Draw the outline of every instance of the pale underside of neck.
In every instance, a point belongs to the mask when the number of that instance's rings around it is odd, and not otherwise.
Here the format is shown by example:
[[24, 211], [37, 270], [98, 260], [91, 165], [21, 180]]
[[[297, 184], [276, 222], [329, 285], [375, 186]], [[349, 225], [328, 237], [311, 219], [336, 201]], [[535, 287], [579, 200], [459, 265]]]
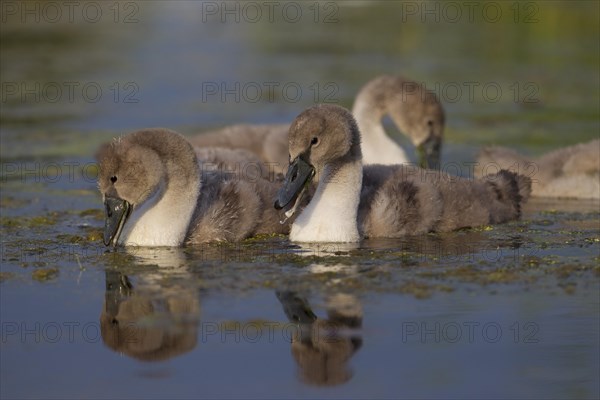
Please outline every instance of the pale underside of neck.
[[360, 159], [346, 163], [338, 168], [325, 167], [321, 176], [317, 190], [311, 201], [292, 225], [290, 236], [290, 240], [302, 242], [356, 242], [360, 240], [357, 221], [357, 215], [362, 183], [362, 164]]
[[183, 244], [197, 203], [200, 184], [198, 183], [186, 186], [178, 186], [181, 190], [173, 189], [167, 190], [163, 182], [144, 203], [135, 207], [125, 225], [119, 242], [128, 246], [179, 246]]
[[372, 164], [381, 164], [390, 165], [408, 163], [409, 159], [403, 149], [393, 140], [387, 135], [381, 123], [383, 112], [375, 109], [367, 104], [363, 99], [359, 97], [353, 109], [353, 114], [355, 118], [361, 134], [361, 146], [363, 157], [363, 162], [365, 165]]

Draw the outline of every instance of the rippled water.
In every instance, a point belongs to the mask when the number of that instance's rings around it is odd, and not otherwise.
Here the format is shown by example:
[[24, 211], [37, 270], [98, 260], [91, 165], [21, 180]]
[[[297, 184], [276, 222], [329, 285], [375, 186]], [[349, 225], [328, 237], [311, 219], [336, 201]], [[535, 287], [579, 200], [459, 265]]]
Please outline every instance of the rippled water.
[[95, 187], [94, 151], [102, 141], [141, 127], [164, 126], [189, 134], [237, 122], [285, 122], [316, 102], [334, 102], [349, 107], [360, 86], [380, 73], [401, 73], [425, 84], [440, 96], [448, 116], [443, 161], [467, 167], [480, 145], [505, 144], [531, 155], [598, 137], [600, 106], [598, 3], [592, 2], [510, 2], [466, 3], [365, 2], [277, 3], [271, 10], [262, 3], [179, 2], [175, 5], [160, 2], [82, 3], [72, 7], [63, 2], [3, 2], [1, 11], [1, 187], [0, 356], [1, 398], [253, 397], [294, 398], [500, 397], [597, 398], [600, 394], [599, 295], [600, 203], [591, 201], [531, 200], [521, 220], [504, 225], [393, 240], [368, 240], [356, 246], [331, 245], [300, 247], [281, 237], [262, 237], [238, 243], [179, 249], [131, 249], [108, 253], [101, 243], [101, 203]]

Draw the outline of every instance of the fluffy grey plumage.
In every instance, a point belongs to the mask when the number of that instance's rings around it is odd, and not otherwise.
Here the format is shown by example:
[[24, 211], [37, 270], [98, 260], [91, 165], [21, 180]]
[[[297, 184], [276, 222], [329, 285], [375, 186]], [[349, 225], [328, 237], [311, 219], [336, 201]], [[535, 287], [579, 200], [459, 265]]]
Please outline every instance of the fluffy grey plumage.
[[[354, 106], [353, 111], [362, 133], [366, 164], [378, 163], [391, 164], [405, 163], [409, 160], [401, 147], [386, 135], [381, 123], [382, 117], [389, 115], [401, 132], [408, 136], [413, 144], [425, 151], [429, 151], [434, 162], [439, 162], [439, 153], [442, 140], [445, 120], [442, 106], [434, 93], [427, 90], [424, 86], [399, 76], [383, 75], [368, 82], [358, 93]], [[252, 152], [264, 162], [270, 164], [266, 168], [274, 168], [278, 172], [284, 172], [288, 164], [288, 124], [265, 124], [261, 125], [239, 124], [196, 135], [189, 138], [193, 146], [206, 147], [242, 148]]]
[[351, 114], [340, 106], [320, 105], [308, 109], [299, 115], [291, 125], [289, 137], [291, 161], [301, 160], [312, 167], [318, 180], [318, 186], [314, 197], [292, 226], [290, 239], [300, 241], [356, 241], [360, 236], [375, 237], [397, 237], [403, 235], [445, 231], [513, 220], [520, 216], [520, 206], [529, 196], [531, 183], [527, 177], [504, 171], [473, 181], [435, 171], [400, 165], [394, 166], [373, 165], [362, 168], [359, 131]]
[[479, 176], [487, 171], [501, 168], [519, 171], [532, 179], [532, 196], [564, 198], [600, 199], [600, 139], [559, 149], [534, 159], [529, 159], [511, 149], [503, 147], [488, 147], [481, 150], [477, 159], [478, 167], [476, 171]]
[[[188, 137], [192, 145], [201, 149], [216, 147], [234, 149], [243, 149], [247, 153], [240, 153], [241, 156], [246, 156], [246, 162], [256, 162], [257, 159], [266, 164], [262, 167], [266, 171], [274, 171], [279, 173], [285, 172], [288, 163], [287, 146], [287, 133], [289, 128], [289, 124], [264, 124], [260, 125], [244, 124], [237, 124], [220, 129]], [[240, 162], [244, 160], [240, 157]]]
[[364, 167], [363, 182], [358, 217], [362, 234], [368, 237], [393, 237], [431, 232], [444, 232], [461, 228], [500, 223], [520, 218], [521, 204], [527, 200], [530, 190], [530, 179], [505, 170], [474, 181], [431, 170], [425, 170], [407, 166], [390, 167], [373, 165]]
[[[276, 191], [276, 184], [255, 176], [251, 177], [219, 171], [201, 169], [194, 149], [184, 137], [172, 131], [157, 128], [134, 132], [101, 147], [97, 155], [99, 166], [98, 184], [107, 208], [107, 218], [105, 242], [144, 246], [176, 246], [186, 243], [196, 243], [225, 240], [236, 241], [261, 233], [287, 233], [290, 226], [280, 224], [280, 215], [272, 206]], [[109, 207], [113, 204], [119, 204], [114, 210]]]

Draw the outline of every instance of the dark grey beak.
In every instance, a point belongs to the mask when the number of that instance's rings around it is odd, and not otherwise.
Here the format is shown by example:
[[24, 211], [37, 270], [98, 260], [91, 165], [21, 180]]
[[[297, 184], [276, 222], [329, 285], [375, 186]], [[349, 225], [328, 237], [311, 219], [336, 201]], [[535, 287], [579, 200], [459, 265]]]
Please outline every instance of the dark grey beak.
[[276, 295], [282, 306], [287, 317], [290, 322], [302, 324], [312, 324], [318, 318], [312, 311], [306, 300], [298, 295], [297, 293], [290, 291], [276, 291]]
[[283, 185], [278, 192], [278, 195], [274, 205], [275, 209], [282, 209], [295, 200], [312, 178], [314, 176], [315, 172], [314, 168], [309, 164], [304, 161], [301, 157], [297, 157], [290, 165], [287, 172]]
[[307, 301], [296, 293], [291, 291], [276, 291], [277, 298], [280, 302], [287, 317], [290, 322], [299, 325], [300, 330], [296, 332], [295, 339], [311, 346], [312, 346], [312, 326], [317, 319], [317, 317], [313, 312]]
[[127, 276], [114, 271], [107, 270], [105, 275], [106, 275], [105, 309], [106, 313], [114, 318], [118, 315], [120, 304], [125, 300], [130, 297], [133, 287]]
[[123, 227], [131, 211], [131, 205], [123, 199], [111, 197], [106, 197], [104, 204], [106, 213], [104, 235], [103, 240], [105, 245], [109, 246], [112, 242], [114, 247], [116, 245]]
[[427, 169], [440, 169], [441, 164], [440, 162], [441, 140], [440, 138], [432, 135], [417, 147], [419, 158], [419, 167]]

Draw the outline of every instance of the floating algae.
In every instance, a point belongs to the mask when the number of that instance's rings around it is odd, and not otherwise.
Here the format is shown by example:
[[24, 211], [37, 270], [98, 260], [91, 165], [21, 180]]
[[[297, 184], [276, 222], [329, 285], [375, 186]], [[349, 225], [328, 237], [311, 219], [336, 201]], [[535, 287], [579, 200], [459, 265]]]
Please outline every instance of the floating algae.
[[37, 281], [42, 282], [48, 281], [53, 279], [57, 277], [59, 272], [60, 271], [56, 268], [43, 268], [39, 269], [36, 269], [32, 274], [32, 278]]

